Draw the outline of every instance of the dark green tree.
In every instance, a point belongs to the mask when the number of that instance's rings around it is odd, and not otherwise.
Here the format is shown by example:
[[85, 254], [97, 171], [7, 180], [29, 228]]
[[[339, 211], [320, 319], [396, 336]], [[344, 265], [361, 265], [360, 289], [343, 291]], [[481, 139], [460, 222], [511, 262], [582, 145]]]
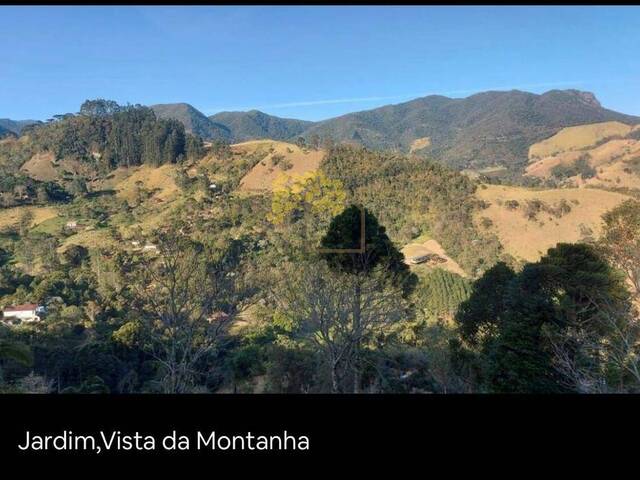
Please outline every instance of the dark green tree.
[[[497, 392], [550, 392], [584, 391], [595, 386], [586, 384], [597, 378], [600, 383], [606, 383], [609, 364], [605, 346], [610, 343], [620, 326], [614, 319], [625, 318], [619, 313], [628, 310], [628, 295], [622, 276], [616, 273], [593, 246], [582, 244], [557, 244], [538, 262], [526, 265], [518, 275], [502, 265], [490, 270], [478, 282], [470, 299], [463, 304], [456, 317], [462, 338], [478, 351], [483, 375], [482, 382], [486, 390]], [[492, 284], [495, 295], [492, 299]]]
[[[417, 278], [404, 262], [404, 257], [387, 235], [384, 227], [380, 225], [376, 217], [366, 209], [351, 205], [332, 220], [325, 235], [321, 240], [321, 254], [332, 270], [353, 276], [353, 304], [352, 319], [354, 336], [359, 339], [362, 335], [362, 285], [366, 277], [374, 276], [381, 281], [380, 289], [384, 288], [385, 282], [400, 288], [405, 296], [409, 295], [416, 286]], [[354, 381], [354, 393], [360, 390], [360, 342], [356, 341], [354, 347], [353, 361]]]

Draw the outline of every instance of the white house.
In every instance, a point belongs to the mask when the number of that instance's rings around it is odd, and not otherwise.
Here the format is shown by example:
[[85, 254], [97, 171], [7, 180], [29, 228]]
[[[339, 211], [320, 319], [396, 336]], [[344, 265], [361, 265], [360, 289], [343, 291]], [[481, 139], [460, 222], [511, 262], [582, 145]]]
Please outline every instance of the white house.
[[44, 313], [45, 308], [36, 304], [21, 304], [23, 305], [18, 305], [6, 307], [3, 312], [3, 316], [6, 320], [17, 319], [23, 322], [33, 322], [41, 320], [40, 314]]

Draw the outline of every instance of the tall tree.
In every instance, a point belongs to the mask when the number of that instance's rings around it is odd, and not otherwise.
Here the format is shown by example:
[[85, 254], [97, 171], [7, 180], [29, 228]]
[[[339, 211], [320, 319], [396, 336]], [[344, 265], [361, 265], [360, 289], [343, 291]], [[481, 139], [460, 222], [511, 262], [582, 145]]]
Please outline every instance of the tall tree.
[[173, 233], [164, 235], [159, 240], [159, 257], [146, 256], [135, 271], [132, 281], [133, 293], [140, 310], [144, 346], [160, 365], [162, 391], [168, 393], [181, 393], [191, 391], [198, 386], [207, 372], [207, 359], [217, 350], [229, 324], [235, 317], [246, 292], [242, 287], [238, 270], [240, 246], [235, 242], [225, 252], [218, 252]]
[[600, 242], [604, 252], [610, 262], [617, 268], [624, 272], [636, 298], [640, 303], [640, 202], [633, 200], [627, 200], [603, 216], [604, 226]]
[[352, 279], [349, 283], [353, 295], [352, 320], [352, 328], [355, 340], [353, 350], [354, 392], [360, 391], [360, 341], [366, 330], [366, 326], [363, 322], [363, 310], [366, 306], [363, 294], [363, 288], [366, 279], [375, 277], [382, 287], [391, 284], [400, 288], [404, 295], [408, 295], [415, 287], [417, 280], [404, 262], [404, 256], [395, 246], [386, 234], [384, 227], [379, 224], [377, 218], [366, 209], [352, 205], [333, 218], [325, 236], [321, 239], [322, 255], [332, 270], [348, 275]]
[[[549, 250], [540, 261], [526, 265], [518, 275], [500, 266], [488, 271], [456, 317], [463, 337], [479, 354], [484, 374], [483, 383], [486, 390], [498, 392], [528, 392], [601, 391], [620, 381], [619, 373], [612, 373], [612, 354], [609, 346], [616, 341], [616, 331], [623, 326], [629, 307], [624, 281], [609, 265], [593, 246], [581, 244], [561, 244]], [[496, 298], [491, 298], [490, 285], [495, 282]]]

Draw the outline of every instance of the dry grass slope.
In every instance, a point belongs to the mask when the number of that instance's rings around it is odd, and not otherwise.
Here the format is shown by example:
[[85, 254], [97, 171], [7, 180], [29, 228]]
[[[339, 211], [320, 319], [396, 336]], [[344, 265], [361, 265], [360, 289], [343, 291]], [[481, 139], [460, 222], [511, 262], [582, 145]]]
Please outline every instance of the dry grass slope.
[[22, 207], [17, 207], [0, 210], [0, 229], [3, 228], [10, 227], [17, 224], [20, 220], [23, 214], [30, 211], [33, 216], [30, 227], [32, 228], [50, 219], [57, 217], [57, 209], [50, 207], [20, 206]]
[[103, 188], [111, 188], [117, 191], [117, 197], [127, 200], [130, 204], [134, 201], [136, 194], [137, 182], [141, 182], [142, 188], [148, 191], [153, 192], [152, 197], [163, 201], [168, 201], [175, 198], [179, 190], [174, 180], [177, 167], [171, 164], [166, 164], [159, 167], [154, 167], [146, 165], [127, 169], [123, 168], [118, 169], [108, 183], [103, 184]]
[[410, 146], [410, 153], [412, 153], [418, 151], [427, 147], [431, 145], [431, 141], [429, 137], [421, 137], [423, 138], [418, 138], [413, 141]]
[[253, 154], [261, 154], [265, 156], [245, 175], [240, 184], [240, 189], [244, 191], [271, 191], [276, 180], [281, 178], [283, 174], [288, 177], [304, 174], [318, 169], [325, 153], [323, 150], [304, 150], [296, 145], [284, 142], [267, 140], [257, 140], [233, 145], [232, 149], [236, 152], [241, 152], [246, 155]]
[[558, 133], [547, 139], [530, 146], [529, 151], [529, 157], [530, 161], [535, 161], [562, 152], [578, 150], [594, 146], [599, 142], [607, 138], [615, 136], [624, 136], [630, 133], [633, 127], [620, 122], [612, 121], [564, 128]]
[[[492, 224], [489, 229], [498, 236], [507, 253], [527, 261], [536, 261], [550, 248], [561, 242], [579, 242], [589, 230], [595, 238], [601, 233], [601, 215], [630, 197], [621, 194], [590, 188], [539, 190], [497, 185], [486, 185], [485, 189], [478, 189], [477, 196], [491, 205], [477, 213], [475, 219], [479, 229], [486, 228], [481, 225], [483, 217], [489, 219]], [[572, 210], [558, 218], [545, 212], [540, 212], [535, 220], [529, 220], [523, 211], [527, 201], [539, 200], [550, 206], [557, 205], [564, 199], [570, 206]], [[511, 200], [516, 200], [521, 207], [510, 209], [504, 204]]]

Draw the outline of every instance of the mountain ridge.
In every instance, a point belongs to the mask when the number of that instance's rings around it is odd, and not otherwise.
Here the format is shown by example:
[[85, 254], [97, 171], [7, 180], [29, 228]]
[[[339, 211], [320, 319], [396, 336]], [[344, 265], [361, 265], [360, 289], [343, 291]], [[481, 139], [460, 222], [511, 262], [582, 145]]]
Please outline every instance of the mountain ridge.
[[431, 95], [367, 110], [353, 112], [316, 122], [274, 116], [257, 110], [219, 112], [208, 117], [188, 103], [155, 104], [150, 107], [159, 118], [180, 120], [187, 131], [209, 140], [221, 140], [232, 143], [261, 139], [292, 141], [302, 137], [312, 143], [324, 140], [359, 144], [370, 149], [386, 149], [426, 155], [456, 169], [482, 169], [487, 167], [502, 166], [513, 172], [522, 173], [527, 166], [529, 146], [555, 135], [563, 128], [601, 122], [616, 121], [631, 125], [640, 124], [640, 117], [617, 112], [603, 107], [593, 93], [574, 89], [556, 90], [538, 94], [517, 90], [479, 92], [463, 98], [453, 98], [441, 95]]
[[11, 132], [19, 136], [24, 128], [31, 125], [36, 124], [43, 123], [36, 120], [14, 120], [7, 118], [0, 118], [0, 135], [5, 134]]
[[339, 117], [318, 122], [304, 133], [305, 138], [315, 135], [332, 138], [337, 141], [357, 141], [370, 148], [389, 148], [407, 151], [416, 139], [429, 137], [431, 146], [424, 150], [436, 159], [456, 168], [483, 167], [493, 164], [520, 167], [526, 163], [528, 146], [551, 136], [564, 127], [604, 121], [619, 121], [630, 124], [640, 123], [640, 117], [624, 114], [603, 108], [592, 93], [573, 90], [553, 90], [540, 94], [512, 90], [482, 92], [463, 98], [451, 98], [439, 95], [433, 95], [365, 111], [346, 114]]

